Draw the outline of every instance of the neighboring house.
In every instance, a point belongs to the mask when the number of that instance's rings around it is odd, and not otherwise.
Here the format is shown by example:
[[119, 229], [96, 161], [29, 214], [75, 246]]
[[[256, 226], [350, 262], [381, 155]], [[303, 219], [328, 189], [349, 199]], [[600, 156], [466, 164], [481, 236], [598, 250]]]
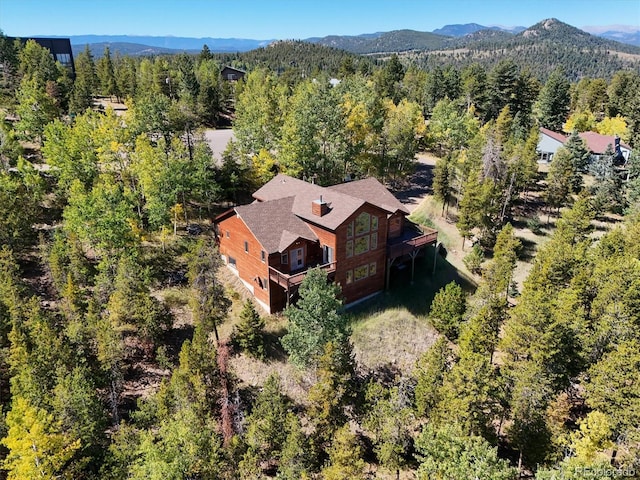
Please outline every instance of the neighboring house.
[[[605, 153], [609, 144], [615, 153], [617, 158], [622, 164], [628, 160], [631, 150], [629, 146], [621, 142], [619, 137], [604, 135], [594, 132], [582, 132], [578, 135], [584, 140], [591, 155], [591, 161], [596, 160]], [[543, 163], [549, 163], [559, 147], [563, 146], [569, 137], [561, 133], [554, 132], [545, 128], [540, 128], [540, 137], [537, 148], [539, 156], [538, 162]]]
[[558, 148], [564, 145], [567, 138], [565, 135], [550, 130], [545, 128], [540, 128], [540, 137], [537, 148], [539, 155], [538, 162], [543, 163], [550, 163]]
[[243, 79], [246, 74], [245, 71], [228, 66], [225, 66], [221, 72], [221, 77], [226, 80], [233, 81], [237, 81]]
[[345, 304], [349, 304], [370, 296], [384, 289], [388, 283], [391, 266], [415, 259], [424, 246], [437, 242], [437, 231], [430, 229], [423, 231], [406, 219], [409, 211], [376, 179], [370, 178], [327, 187], [323, 187], [284, 175], [279, 174], [253, 194], [255, 202], [228, 210], [214, 219], [217, 240], [221, 256], [227, 265], [243, 282], [267, 311], [276, 312], [286, 307], [295, 295], [308, 269], [317, 266], [325, 270], [332, 280], [341, 285]]
[[579, 135], [586, 143], [592, 157], [592, 161], [597, 159], [604, 154], [609, 146], [616, 154], [616, 159], [623, 163], [627, 161], [631, 152], [631, 147], [621, 142], [620, 138], [616, 136], [612, 136], [602, 135], [595, 132], [582, 132]]
[[[27, 42], [27, 40], [33, 40], [41, 46], [49, 50], [55, 61], [60, 62], [60, 64], [68, 68], [72, 75], [75, 76], [75, 68], [73, 54], [70, 39], [66, 38], [59, 38], [30, 37], [26, 38], [18, 38], [23, 44]], [[6, 37], [10, 40], [15, 40], [15, 37]]]

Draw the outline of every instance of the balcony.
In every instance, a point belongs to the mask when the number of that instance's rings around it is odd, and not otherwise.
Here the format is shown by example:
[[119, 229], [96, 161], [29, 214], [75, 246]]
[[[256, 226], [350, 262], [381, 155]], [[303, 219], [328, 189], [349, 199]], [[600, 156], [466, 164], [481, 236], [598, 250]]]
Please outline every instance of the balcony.
[[391, 240], [387, 245], [387, 259], [396, 259], [407, 255], [411, 255], [423, 246], [438, 242], [437, 241], [438, 230], [427, 227], [420, 227], [420, 229], [405, 229], [401, 237]]
[[311, 268], [317, 267], [324, 271], [329, 275], [336, 272], [336, 262], [334, 262], [323, 264], [322, 265], [308, 266], [303, 270], [292, 274], [288, 274], [281, 272], [273, 267], [269, 267], [269, 280], [283, 287], [288, 292], [294, 287], [298, 287], [304, 279], [308, 270]]

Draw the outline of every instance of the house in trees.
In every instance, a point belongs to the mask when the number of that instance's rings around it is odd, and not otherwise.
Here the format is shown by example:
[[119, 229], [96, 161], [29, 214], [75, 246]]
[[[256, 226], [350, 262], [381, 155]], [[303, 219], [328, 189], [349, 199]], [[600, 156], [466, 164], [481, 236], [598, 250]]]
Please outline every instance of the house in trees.
[[[23, 45], [29, 40], [33, 40], [41, 46], [49, 50], [54, 60], [68, 69], [73, 77], [75, 74], [75, 68], [72, 48], [70, 38], [56, 38], [34, 37], [27, 38], [18, 38]], [[8, 40], [15, 41], [15, 37], [7, 37]]]
[[246, 74], [245, 71], [228, 66], [225, 66], [221, 72], [221, 77], [226, 80], [231, 81], [238, 81], [243, 79]]
[[[630, 147], [622, 142], [619, 137], [604, 135], [594, 132], [582, 132], [578, 134], [582, 138], [591, 154], [591, 160], [594, 161], [604, 154], [609, 146], [616, 155], [617, 159], [620, 163], [624, 163], [629, 157], [631, 151]], [[540, 128], [540, 137], [537, 148], [540, 163], [550, 163], [558, 148], [565, 144], [569, 137], [561, 133], [551, 131], [545, 128]]]
[[269, 312], [279, 312], [293, 299], [309, 267], [319, 267], [326, 271], [330, 279], [341, 285], [345, 303], [350, 304], [380, 292], [388, 285], [391, 266], [412, 261], [426, 246], [437, 242], [437, 231], [430, 229], [421, 230], [406, 218], [409, 212], [379, 181], [371, 178], [325, 187], [279, 174], [253, 194], [254, 203], [233, 208], [215, 218], [216, 237], [223, 260], [253, 294], [257, 301]]
[[564, 145], [567, 139], [567, 138], [564, 134], [555, 132], [545, 128], [540, 128], [540, 136], [537, 149], [539, 155], [538, 162], [543, 163], [550, 163], [558, 148]]

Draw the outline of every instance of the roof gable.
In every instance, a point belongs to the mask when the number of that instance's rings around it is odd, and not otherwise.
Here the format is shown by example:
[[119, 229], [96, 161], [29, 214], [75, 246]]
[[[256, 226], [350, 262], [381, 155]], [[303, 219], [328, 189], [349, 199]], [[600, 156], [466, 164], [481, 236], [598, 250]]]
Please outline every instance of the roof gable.
[[[364, 200], [327, 188], [281, 174], [279, 174], [253, 194], [254, 198], [262, 202], [266, 202], [284, 197], [293, 196], [294, 200], [291, 210], [293, 214], [306, 221], [313, 223], [330, 230], [335, 230], [349, 217], [364, 204]], [[312, 213], [312, 202], [321, 199], [328, 205], [328, 211], [325, 215], [319, 216]]]
[[[611, 145], [611, 150], [615, 152], [616, 144], [616, 137], [611, 135], [604, 135], [594, 132], [582, 132], [578, 134], [585, 142], [589, 151], [595, 154], [604, 154], [608, 146]], [[631, 148], [621, 142], [619, 146], [629, 149]]]
[[291, 212], [295, 198], [290, 196], [278, 199], [236, 207], [235, 212], [244, 222], [265, 250], [269, 253], [281, 252], [299, 238], [316, 241], [317, 237], [307, 224]]
[[564, 134], [560, 133], [541, 127], [540, 130], [541, 133], [563, 144], [567, 141], [567, 137]]
[[383, 209], [389, 213], [394, 213], [398, 211], [409, 214], [409, 210], [385, 187], [376, 179], [371, 177], [341, 184], [334, 185], [328, 188], [332, 190], [338, 191], [363, 200], [373, 205]]
[[[357, 210], [366, 203], [381, 209], [389, 213], [394, 213], [398, 211], [408, 214], [408, 209], [398, 200], [376, 179], [372, 177], [328, 187], [323, 187], [282, 174], [278, 174], [252, 195], [261, 202], [265, 202], [291, 196], [295, 197], [291, 211], [299, 217], [307, 221], [329, 229], [334, 230], [338, 227]], [[312, 214], [312, 202], [321, 199], [328, 204], [329, 210], [327, 214], [320, 216]]]

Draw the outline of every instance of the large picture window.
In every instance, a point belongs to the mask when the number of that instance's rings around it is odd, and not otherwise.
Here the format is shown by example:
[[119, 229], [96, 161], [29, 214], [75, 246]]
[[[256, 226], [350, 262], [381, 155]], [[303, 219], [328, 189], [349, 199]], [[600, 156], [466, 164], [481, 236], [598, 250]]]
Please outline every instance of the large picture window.
[[370, 231], [370, 220], [371, 216], [367, 213], [363, 212], [356, 218], [356, 222], [355, 231], [356, 236], [362, 235]]
[[363, 266], [356, 267], [354, 270], [354, 280], [357, 281], [367, 278], [369, 274], [369, 265], [361, 265]]
[[354, 250], [356, 255], [358, 255], [366, 252], [369, 251], [370, 245], [370, 239], [368, 235], [356, 238], [355, 243], [355, 248]]
[[370, 242], [370, 249], [373, 250], [377, 249], [378, 245], [378, 236], [377, 231], [376, 233], [372, 233], [370, 237], [371, 241]]
[[376, 216], [371, 216], [371, 230], [373, 231], [377, 231], [378, 229], [378, 217]]
[[348, 240], [346, 243], [346, 257], [349, 258], [353, 256], [354, 252], [353, 244], [353, 240]]

